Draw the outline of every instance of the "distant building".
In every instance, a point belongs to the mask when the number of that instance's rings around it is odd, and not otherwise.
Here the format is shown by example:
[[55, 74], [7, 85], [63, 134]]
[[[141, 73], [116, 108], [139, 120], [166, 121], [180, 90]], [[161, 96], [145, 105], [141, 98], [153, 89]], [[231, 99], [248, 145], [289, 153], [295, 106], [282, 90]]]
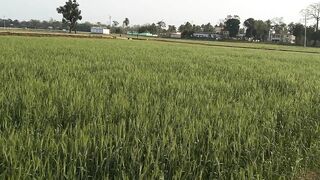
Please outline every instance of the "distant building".
[[181, 33], [179, 32], [175, 33], [171, 33], [170, 35], [170, 38], [174, 38], [181, 39]]
[[280, 34], [276, 33], [275, 32], [274, 30], [270, 30], [269, 35], [268, 41], [273, 42], [278, 42], [283, 43], [294, 44], [296, 39], [297, 38], [293, 35], [289, 33], [285, 34], [284, 32], [284, 34]]
[[281, 42], [281, 34], [270, 34], [269, 41], [274, 42]]
[[230, 33], [228, 32], [230, 31], [223, 30], [223, 32], [222, 33], [224, 38], [229, 38]]
[[219, 26], [215, 26], [217, 27], [214, 27], [214, 32], [217, 34], [223, 34], [224, 28]]
[[143, 33], [133, 32], [127, 32], [127, 35], [135, 36], [139, 36], [152, 37], [158, 37], [158, 35], [155, 35], [148, 32]]
[[193, 38], [206, 39], [221, 40], [223, 39], [223, 35], [214, 33], [215, 32], [197, 32], [193, 34]]
[[94, 34], [105, 34], [109, 35], [110, 33], [110, 29], [108, 29], [100, 27], [92, 27], [91, 29], [91, 33]]
[[247, 35], [240, 33], [235, 37], [239, 40], [245, 40], [245, 36]]
[[198, 38], [214, 38], [214, 33], [212, 32], [195, 32], [197, 33], [193, 33], [193, 37]]
[[291, 35], [287, 35], [285, 38], [285, 41], [291, 44], [295, 44], [296, 42], [296, 36], [289, 34]]
[[218, 36], [219, 39], [229, 38], [229, 31], [225, 30], [223, 26], [215, 26], [214, 29], [215, 35]]

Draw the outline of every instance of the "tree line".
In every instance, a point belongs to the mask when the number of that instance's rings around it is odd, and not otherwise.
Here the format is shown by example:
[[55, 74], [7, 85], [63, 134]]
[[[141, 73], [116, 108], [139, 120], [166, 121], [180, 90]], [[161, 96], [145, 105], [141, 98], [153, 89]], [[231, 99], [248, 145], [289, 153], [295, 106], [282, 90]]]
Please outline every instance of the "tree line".
[[228, 37], [233, 38], [237, 37], [239, 33], [244, 35], [245, 38], [262, 41], [266, 41], [270, 35], [270, 33], [281, 34], [291, 34], [296, 36], [296, 43], [301, 44], [304, 40], [305, 30], [307, 33], [307, 39], [309, 42], [313, 41], [315, 46], [320, 39], [319, 25], [320, 15], [320, 2], [312, 4], [302, 11], [301, 11], [307, 20], [313, 20], [316, 22], [314, 25], [306, 26], [300, 23], [295, 23], [285, 24], [282, 18], [275, 18], [271, 20], [264, 21], [251, 18], [246, 19], [243, 23], [244, 28], [240, 28], [241, 24], [240, 17], [236, 15], [233, 16], [229, 15], [217, 25], [214, 26], [209, 23], [200, 25], [192, 24], [188, 22], [177, 27], [173, 25], [167, 26], [163, 20], [156, 23], [140, 25], [129, 26], [130, 22], [128, 18], [125, 18], [121, 26], [118, 21], [113, 21], [111, 25], [107, 25], [100, 23], [93, 24], [89, 22], [81, 23], [77, 22], [82, 19], [81, 10], [79, 9], [79, 5], [76, 0], [68, 0], [64, 5], [57, 8], [57, 12], [63, 16], [62, 21], [57, 21], [53, 20], [47, 21], [32, 20], [28, 21], [22, 21], [7, 19], [2, 21], [10, 27], [19, 28], [49, 29], [56, 30], [67, 30], [71, 33], [73, 30], [74, 32], [81, 31], [90, 32], [91, 27], [96, 26], [110, 28], [112, 33], [124, 34], [128, 31], [133, 31], [141, 33], [147, 32], [153, 34], [157, 34], [160, 36], [168, 36], [169, 33], [181, 32], [183, 38], [192, 38], [194, 33], [198, 32], [215, 33], [217, 27], [223, 29], [223, 31], [228, 32]]
[[[320, 15], [320, 2], [309, 5], [303, 12], [306, 18], [315, 20], [316, 24], [313, 26], [305, 26], [299, 23], [295, 23], [285, 24], [281, 18], [277, 18], [272, 20], [262, 21], [264, 20], [256, 20], [253, 18], [246, 19], [243, 24], [246, 29], [241, 31], [246, 35], [244, 37], [261, 41], [266, 41], [270, 37], [270, 33], [278, 34], [282, 35], [289, 34], [296, 36], [296, 43], [300, 43], [304, 39], [303, 35], [307, 32], [307, 37], [306, 37], [308, 41], [313, 41], [315, 46], [320, 39], [319, 25]], [[79, 4], [74, 0], [68, 0], [64, 6], [57, 8], [58, 13], [63, 14], [63, 20], [61, 21], [68, 25], [70, 30], [76, 30], [75, 28], [77, 21], [82, 19], [81, 12], [79, 9]], [[135, 26], [130, 30], [134, 30], [140, 33], [144, 32], [148, 32], [153, 34], [166, 35], [169, 33], [177, 32], [177, 28], [173, 25], [169, 25], [167, 29], [165, 21], [159, 21], [158, 23], [154, 23], [141, 26]], [[201, 25], [197, 25], [187, 22], [179, 27], [178, 29], [182, 34], [182, 38], [191, 38], [195, 32], [214, 32], [215, 29], [210, 23]], [[236, 37], [241, 32], [240, 26], [240, 17], [236, 15], [232, 16], [230, 15], [222, 22], [217, 26], [224, 30], [228, 32], [228, 36], [232, 38]], [[115, 33], [123, 33], [124, 25], [122, 29], [116, 26], [120, 24], [116, 21], [113, 22], [112, 30], [115, 30]], [[128, 17], [123, 23], [128, 27], [129, 23]]]

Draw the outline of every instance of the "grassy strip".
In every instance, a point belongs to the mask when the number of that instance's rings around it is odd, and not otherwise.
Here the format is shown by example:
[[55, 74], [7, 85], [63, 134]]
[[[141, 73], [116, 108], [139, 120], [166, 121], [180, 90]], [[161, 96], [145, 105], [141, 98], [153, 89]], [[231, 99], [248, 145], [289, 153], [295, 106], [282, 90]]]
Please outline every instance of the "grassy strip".
[[51, 33], [33, 32], [0, 32], [0, 36], [20, 36], [37, 37], [59, 37], [76, 38], [86, 38], [103, 39], [114, 39], [117, 37], [103, 35], [99, 35], [85, 34], [73, 34], [55, 33]]
[[217, 47], [233, 48], [248, 49], [275, 51], [290, 52], [299, 53], [320, 54], [320, 48], [311, 48], [303, 49], [300, 47], [294, 47], [282, 45], [264, 44], [253, 44], [238, 42], [215, 42], [191, 40], [180, 40], [174, 39], [156, 38], [138, 37], [140, 38], [133, 37], [129, 37], [109, 36], [103, 35], [81, 34], [73, 34], [53, 33], [31, 32], [0, 32], [0, 36], [19, 36], [42, 37], [60, 37], [83, 38], [105, 39], [109, 39], [134, 40], [139, 40], [139, 41], [143, 40], [156, 41], [170, 43], [189, 44], [193, 45], [197, 45]]
[[256, 43], [257, 46], [256, 47], [250, 46], [244, 46], [240, 44], [240, 45], [236, 43], [232, 42], [225, 42], [222, 44], [211, 43], [198, 41], [189, 40], [189, 41], [178, 40], [160, 39], [162, 38], [154, 39], [156, 38], [148, 39], [144, 39], [132, 38], [135, 40], [147, 40], [164, 42], [169, 43], [178, 43], [183, 44], [200, 45], [205, 46], [220, 47], [231, 48], [250, 49], [260, 50], [275, 51], [290, 52], [301, 53], [320, 54], [320, 50], [320, 48], [318, 49], [319, 51], [310, 51], [307, 49], [301, 50], [287, 49], [284, 47], [289, 47], [288, 46], [280, 45], [283, 46], [284, 48], [275, 47], [276, 48], [271, 47], [272, 45], [268, 44], [269, 47], [262, 47], [257, 44]]

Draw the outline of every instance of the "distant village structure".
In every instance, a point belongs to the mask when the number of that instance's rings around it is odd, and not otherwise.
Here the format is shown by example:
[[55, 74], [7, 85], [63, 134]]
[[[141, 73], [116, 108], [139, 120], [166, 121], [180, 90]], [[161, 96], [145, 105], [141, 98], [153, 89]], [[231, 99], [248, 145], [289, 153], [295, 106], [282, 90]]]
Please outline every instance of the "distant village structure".
[[102, 34], [109, 35], [110, 33], [110, 29], [108, 29], [101, 27], [92, 27], [91, 29], [91, 33], [94, 34]]
[[175, 32], [177, 33], [172, 33], [170, 34], [170, 38], [181, 39], [182, 35], [181, 32]]
[[213, 32], [197, 32], [193, 33], [193, 37], [196, 38], [201, 39], [205, 39], [220, 40], [229, 38], [229, 32], [222, 27], [220, 26], [215, 26]]
[[270, 42], [277, 43], [281, 43], [294, 44], [296, 40], [296, 37], [293, 35], [289, 33], [274, 33], [276, 32], [272, 29], [270, 29], [269, 34], [268, 41]]
[[143, 33], [133, 32], [127, 32], [127, 35], [133, 36], [137, 36], [150, 37], [158, 37], [158, 35], [152, 34], [148, 32]]
[[[224, 27], [216, 26], [213, 32], [197, 32], [193, 33], [192, 38], [201, 39], [214, 40], [218, 40], [229, 39], [229, 31], [225, 30]], [[269, 42], [273, 43], [277, 43], [294, 44], [296, 39], [296, 37], [292, 34], [287, 32], [277, 33], [272, 29], [270, 29], [268, 38], [266, 40]], [[259, 41], [261, 40], [256, 40], [252, 38], [246, 38], [245, 33], [241, 33], [239, 32], [237, 36], [234, 38], [232, 39], [238, 40], [255, 41]], [[181, 38], [181, 37], [182, 36], [178, 37]]]

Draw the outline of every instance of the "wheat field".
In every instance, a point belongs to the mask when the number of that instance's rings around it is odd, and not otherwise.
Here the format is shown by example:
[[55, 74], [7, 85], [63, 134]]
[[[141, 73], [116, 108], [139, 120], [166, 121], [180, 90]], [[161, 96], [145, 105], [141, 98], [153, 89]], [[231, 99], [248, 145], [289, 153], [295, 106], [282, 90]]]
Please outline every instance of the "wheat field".
[[0, 43], [0, 179], [282, 179], [293, 179], [303, 177], [307, 172], [319, 173], [320, 164], [320, 54], [258, 50], [223, 47], [214, 47], [164, 42], [62, 38], [9, 37], [2, 36]]

